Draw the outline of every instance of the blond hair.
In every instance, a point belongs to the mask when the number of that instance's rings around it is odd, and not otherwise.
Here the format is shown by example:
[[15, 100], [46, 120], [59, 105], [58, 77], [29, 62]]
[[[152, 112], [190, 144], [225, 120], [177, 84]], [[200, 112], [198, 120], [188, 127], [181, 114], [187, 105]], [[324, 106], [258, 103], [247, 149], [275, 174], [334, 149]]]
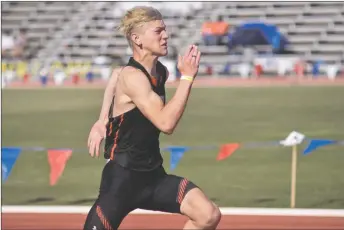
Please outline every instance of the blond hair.
[[130, 35], [133, 30], [134, 29], [142, 26], [144, 23], [156, 20], [161, 20], [162, 16], [160, 12], [156, 9], [152, 7], [144, 6], [137, 6], [127, 11], [126, 13], [121, 20], [120, 24], [118, 28], [121, 33], [126, 37], [129, 42], [130, 38]]

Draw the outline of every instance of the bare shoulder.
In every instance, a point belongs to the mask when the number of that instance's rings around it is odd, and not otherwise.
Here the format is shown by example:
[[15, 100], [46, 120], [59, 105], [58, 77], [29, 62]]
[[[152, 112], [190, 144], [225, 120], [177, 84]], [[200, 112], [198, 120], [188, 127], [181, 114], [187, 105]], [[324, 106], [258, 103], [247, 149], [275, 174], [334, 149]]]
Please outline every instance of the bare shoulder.
[[123, 67], [123, 68], [121, 72], [121, 75], [129, 76], [137, 74], [142, 73], [141, 71], [136, 68], [135, 68], [131, 66], [127, 66]]
[[113, 69], [112, 70], [109, 82], [109, 84], [114, 85], [116, 84], [118, 77], [123, 67], [117, 67]]
[[143, 72], [142, 71], [130, 66], [128, 66], [124, 68], [120, 75], [121, 81], [127, 86], [140, 86], [138, 85], [144, 86], [146, 83], [149, 84], [149, 82], [147, 78]]
[[112, 71], [112, 76], [116, 76], [117, 77], [123, 69], [124, 67], [125, 66], [121, 66], [114, 68]]

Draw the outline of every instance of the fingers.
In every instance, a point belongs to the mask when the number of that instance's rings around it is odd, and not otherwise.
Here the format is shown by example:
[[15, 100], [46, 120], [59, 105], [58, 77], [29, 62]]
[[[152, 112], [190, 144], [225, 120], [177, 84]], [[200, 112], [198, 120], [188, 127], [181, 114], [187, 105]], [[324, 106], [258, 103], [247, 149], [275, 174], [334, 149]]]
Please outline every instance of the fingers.
[[97, 156], [95, 157], [99, 157], [100, 149], [100, 144], [102, 139], [100, 137], [96, 137], [98, 138], [95, 138], [95, 140], [91, 140], [90, 146], [89, 149], [89, 153], [91, 156], [92, 157]]
[[179, 67], [182, 62], [182, 58], [183, 59], [181, 55], [179, 53], [178, 58], [178, 65]]
[[89, 153], [91, 157], [97, 156], [98, 157], [99, 157], [100, 149], [100, 144], [102, 141], [103, 137], [98, 133], [93, 133], [93, 135], [91, 134], [90, 136], [88, 145], [89, 149]]
[[178, 62], [177, 66], [179, 71], [184, 75], [191, 76], [195, 77], [198, 71], [201, 53], [196, 45], [192, 45], [191, 47], [190, 45], [187, 51], [184, 55], [185, 56], [178, 56]]
[[90, 157], [94, 157], [94, 152], [95, 146], [93, 141], [91, 139], [89, 150], [89, 154], [92, 156]]
[[91, 141], [91, 144], [89, 149], [89, 153], [91, 156], [92, 157], [99, 157], [100, 151], [100, 147], [101, 139], [97, 138], [99, 139], [97, 139], [93, 141]]
[[90, 145], [92, 134], [92, 129], [91, 132], [89, 134], [87, 142], [87, 146], [90, 147]]
[[88, 142], [88, 147], [90, 147], [90, 142], [91, 142], [94, 135], [94, 131], [95, 133], [94, 128], [93, 126], [89, 134], [87, 144]]
[[192, 45], [189, 45], [189, 46], [184, 55], [183, 58], [185, 61], [187, 59], [192, 49]]
[[103, 133], [103, 138], [105, 138], [107, 134], [107, 130], [105, 129]]
[[94, 133], [91, 131], [88, 138], [88, 144], [87, 142], [89, 150], [89, 154], [93, 157], [93, 152], [92, 152], [94, 140], [93, 141], [94, 137]]
[[189, 61], [190, 61], [192, 56], [193, 51], [195, 47], [194, 45], [190, 45], [190, 46], [187, 53], [185, 58], [183, 59]]
[[96, 122], [93, 126], [88, 137], [87, 143], [89, 151], [90, 156], [93, 157], [96, 155], [98, 157], [99, 157], [100, 149], [100, 145], [104, 137], [105, 139], [106, 135], [107, 128], [101, 123]]
[[198, 48], [196, 45], [195, 48], [193, 50], [191, 60], [191, 64], [193, 65], [197, 64], [196, 63], [197, 56], [199, 51], [198, 52]]
[[97, 141], [97, 142], [95, 146], [96, 155], [99, 159], [99, 151], [100, 145], [100, 141]]
[[196, 65], [199, 66], [200, 61], [201, 53], [199, 50], [196, 57]]

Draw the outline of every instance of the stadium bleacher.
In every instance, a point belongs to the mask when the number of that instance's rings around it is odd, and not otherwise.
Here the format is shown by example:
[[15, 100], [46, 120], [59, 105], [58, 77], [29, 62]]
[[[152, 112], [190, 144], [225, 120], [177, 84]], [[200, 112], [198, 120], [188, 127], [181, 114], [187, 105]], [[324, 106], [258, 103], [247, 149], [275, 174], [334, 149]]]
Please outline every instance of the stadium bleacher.
[[[229, 23], [231, 29], [245, 22], [257, 21], [276, 25], [281, 32], [285, 35], [290, 43], [287, 48], [290, 53], [285, 55], [298, 57], [307, 62], [321, 61], [328, 64], [344, 64], [344, 2], [193, 2], [186, 3], [180, 2], [143, 2], [139, 4], [151, 5], [159, 9], [164, 16], [170, 35], [169, 45], [180, 51], [188, 43], [198, 43], [203, 53], [202, 62], [202, 68], [208, 65], [213, 65], [214, 71], [219, 73], [227, 63], [234, 65], [242, 61], [246, 49], [239, 47], [229, 54], [227, 46], [223, 45], [206, 46], [203, 41], [201, 31], [202, 23], [222, 15], [225, 21]], [[126, 39], [115, 30], [125, 10], [140, 3], [120, 2], [3, 2], [2, 7], [2, 30], [14, 31], [20, 28], [27, 28], [28, 46], [25, 52], [25, 58], [37, 60], [41, 62], [50, 63], [63, 57], [69, 60], [89, 61], [101, 56], [108, 57], [108, 63], [119, 60], [128, 55], [128, 45]], [[264, 47], [255, 47], [254, 50], [264, 49]]]

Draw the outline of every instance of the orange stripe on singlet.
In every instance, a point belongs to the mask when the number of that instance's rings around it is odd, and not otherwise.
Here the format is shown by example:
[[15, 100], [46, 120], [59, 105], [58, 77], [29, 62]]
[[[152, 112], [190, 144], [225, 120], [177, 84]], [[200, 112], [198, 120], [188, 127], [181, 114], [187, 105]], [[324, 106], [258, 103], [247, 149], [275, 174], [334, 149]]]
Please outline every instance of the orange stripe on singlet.
[[150, 77], [151, 80], [154, 86], [157, 86], [157, 79], [153, 77]]
[[110, 136], [112, 133], [112, 121], [110, 124], [108, 136]]
[[118, 127], [118, 128], [115, 135], [114, 142], [113, 146], [111, 150], [110, 159], [113, 160], [114, 158], [114, 151], [117, 145], [118, 135], [119, 135], [120, 127], [124, 119], [124, 115], [123, 113], [120, 117], [120, 121]]

